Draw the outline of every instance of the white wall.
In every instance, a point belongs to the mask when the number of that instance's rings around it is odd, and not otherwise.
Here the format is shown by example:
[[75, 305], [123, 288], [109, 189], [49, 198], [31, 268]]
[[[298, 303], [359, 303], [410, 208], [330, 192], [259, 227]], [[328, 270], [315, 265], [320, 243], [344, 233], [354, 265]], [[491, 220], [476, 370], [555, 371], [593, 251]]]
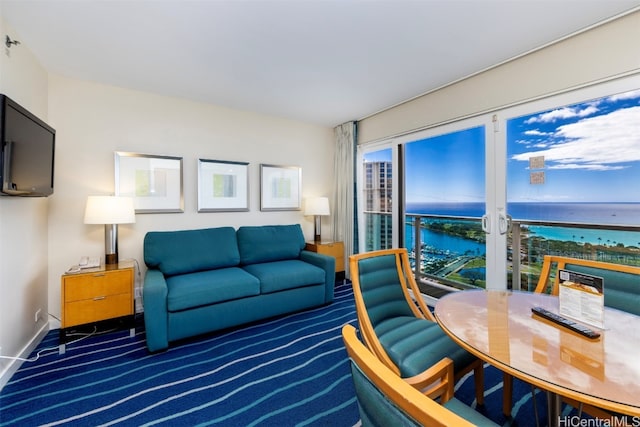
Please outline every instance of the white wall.
[[626, 74], [640, 71], [640, 50], [637, 42], [640, 38], [640, 12], [635, 12], [527, 55], [372, 116], [361, 121], [358, 128], [359, 144], [383, 139], [441, 123], [495, 110], [516, 103], [553, 94]]
[[[48, 262], [47, 227], [48, 198], [28, 198], [0, 197], [0, 348], [3, 356], [26, 356], [47, 331], [48, 290], [47, 277]], [[0, 92], [8, 96], [42, 119], [47, 121], [47, 74], [24, 44], [6, 49], [3, 44], [0, 53]], [[7, 359], [0, 359], [0, 389], [20, 363]], [[0, 19], [0, 35], [3, 41], [6, 34], [20, 41], [20, 36]], [[37, 310], [41, 310], [42, 317], [36, 322], [34, 316]]]
[[[49, 80], [49, 124], [57, 130], [55, 177], [55, 194], [49, 198], [49, 312], [60, 317], [60, 275], [82, 255], [104, 255], [104, 226], [82, 224], [87, 195], [113, 194], [114, 190], [114, 150], [183, 157], [185, 212], [169, 214], [137, 214], [135, 224], [119, 226], [119, 259], [136, 258], [144, 269], [142, 243], [146, 231], [185, 229], [205, 227], [301, 223], [308, 239], [313, 239], [313, 222], [299, 211], [261, 212], [259, 200], [259, 163], [302, 166], [302, 196], [331, 195], [334, 145], [332, 129], [278, 118], [72, 79], [52, 74]], [[250, 162], [250, 212], [197, 213], [197, 158]], [[328, 236], [331, 232], [328, 221], [322, 232]]]

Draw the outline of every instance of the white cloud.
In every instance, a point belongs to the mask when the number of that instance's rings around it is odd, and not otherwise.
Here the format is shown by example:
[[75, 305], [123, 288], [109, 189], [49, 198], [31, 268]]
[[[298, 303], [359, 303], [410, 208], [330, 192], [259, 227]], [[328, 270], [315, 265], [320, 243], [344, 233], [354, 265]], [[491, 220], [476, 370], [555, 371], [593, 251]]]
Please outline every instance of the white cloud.
[[621, 100], [640, 98], [640, 89], [631, 91], [619, 94], [608, 97], [607, 100], [613, 102]]
[[547, 132], [543, 132], [537, 129], [532, 129], [534, 130], [528, 130], [524, 132], [525, 135], [534, 136], [547, 136], [551, 134]]
[[579, 117], [585, 117], [596, 114], [599, 110], [594, 102], [581, 109], [574, 107], [566, 107], [560, 108], [532, 117], [524, 122], [525, 124], [542, 123], [550, 123], [560, 119], [565, 119]]
[[610, 166], [595, 164], [585, 164], [569, 163], [564, 164], [559, 164], [550, 166], [549, 169], [562, 170], [575, 170], [580, 169], [584, 170], [601, 171], [616, 170], [625, 169], [625, 166]]
[[533, 156], [544, 156], [549, 168], [603, 170], [620, 169], [626, 167], [632, 162], [640, 161], [640, 106], [617, 110], [604, 115], [584, 119], [577, 122], [561, 126], [556, 129], [554, 136], [562, 141], [544, 150], [532, 151], [513, 156], [514, 160], [527, 161]]

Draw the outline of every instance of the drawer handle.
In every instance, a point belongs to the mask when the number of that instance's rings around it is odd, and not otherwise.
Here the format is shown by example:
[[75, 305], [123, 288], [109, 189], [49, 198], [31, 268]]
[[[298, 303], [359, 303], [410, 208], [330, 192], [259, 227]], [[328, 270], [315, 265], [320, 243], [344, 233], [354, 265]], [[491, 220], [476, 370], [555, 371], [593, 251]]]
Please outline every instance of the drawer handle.
[[100, 273], [98, 274], [94, 274], [93, 277], [104, 277], [105, 275], [104, 273], [100, 274]]
[[107, 297], [103, 296], [101, 296], [93, 298], [94, 301], [104, 300]]

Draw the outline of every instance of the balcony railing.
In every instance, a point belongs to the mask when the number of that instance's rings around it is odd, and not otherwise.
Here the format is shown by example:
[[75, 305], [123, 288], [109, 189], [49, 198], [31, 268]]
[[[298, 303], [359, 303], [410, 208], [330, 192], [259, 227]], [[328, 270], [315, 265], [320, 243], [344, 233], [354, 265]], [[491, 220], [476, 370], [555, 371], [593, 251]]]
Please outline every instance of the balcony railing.
[[[511, 289], [532, 290], [537, 283], [544, 255], [558, 255], [631, 265], [640, 265], [640, 227], [531, 221], [512, 221], [508, 236], [506, 253], [508, 269], [507, 273], [507, 286]], [[423, 292], [436, 298], [447, 292], [454, 290], [485, 287], [486, 247], [486, 236], [482, 230], [480, 217], [444, 216], [419, 214], [406, 214], [402, 238], [409, 252], [415, 276]], [[365, 233], [391, 235], [391, 213], [366, 212], [367, 224], [372, 224]], [[376, 247], [367, 247], [366, 250], [384, 249], [392, 246], [389, 238], [380, 239], [367, 236], [367, 242], [374, 242]], [[635, 244], [624, 244], [607, 236], [623, 231], [627, 240]], [[592, 236], [585, 239], [585, 235]]]

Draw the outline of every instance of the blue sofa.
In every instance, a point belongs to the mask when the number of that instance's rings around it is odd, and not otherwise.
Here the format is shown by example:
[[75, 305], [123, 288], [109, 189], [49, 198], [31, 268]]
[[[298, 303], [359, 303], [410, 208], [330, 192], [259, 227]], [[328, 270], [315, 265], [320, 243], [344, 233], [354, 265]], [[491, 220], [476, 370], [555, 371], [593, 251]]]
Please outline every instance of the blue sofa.
[[167, 349], [170, 342], [205, 333], [327, 304], [333, 301], [333, 291], [335, 283], [335, 258], [303, 250], [306, 242], [299, 224], [294, 225], [252, 226], [240, 227], [237, 231], [230, 227], [175, 231], [149, 232], [144, 239], [144, 260], [147, 267], [143, 288], [143, 301], [147, 348], [151, 352]]

